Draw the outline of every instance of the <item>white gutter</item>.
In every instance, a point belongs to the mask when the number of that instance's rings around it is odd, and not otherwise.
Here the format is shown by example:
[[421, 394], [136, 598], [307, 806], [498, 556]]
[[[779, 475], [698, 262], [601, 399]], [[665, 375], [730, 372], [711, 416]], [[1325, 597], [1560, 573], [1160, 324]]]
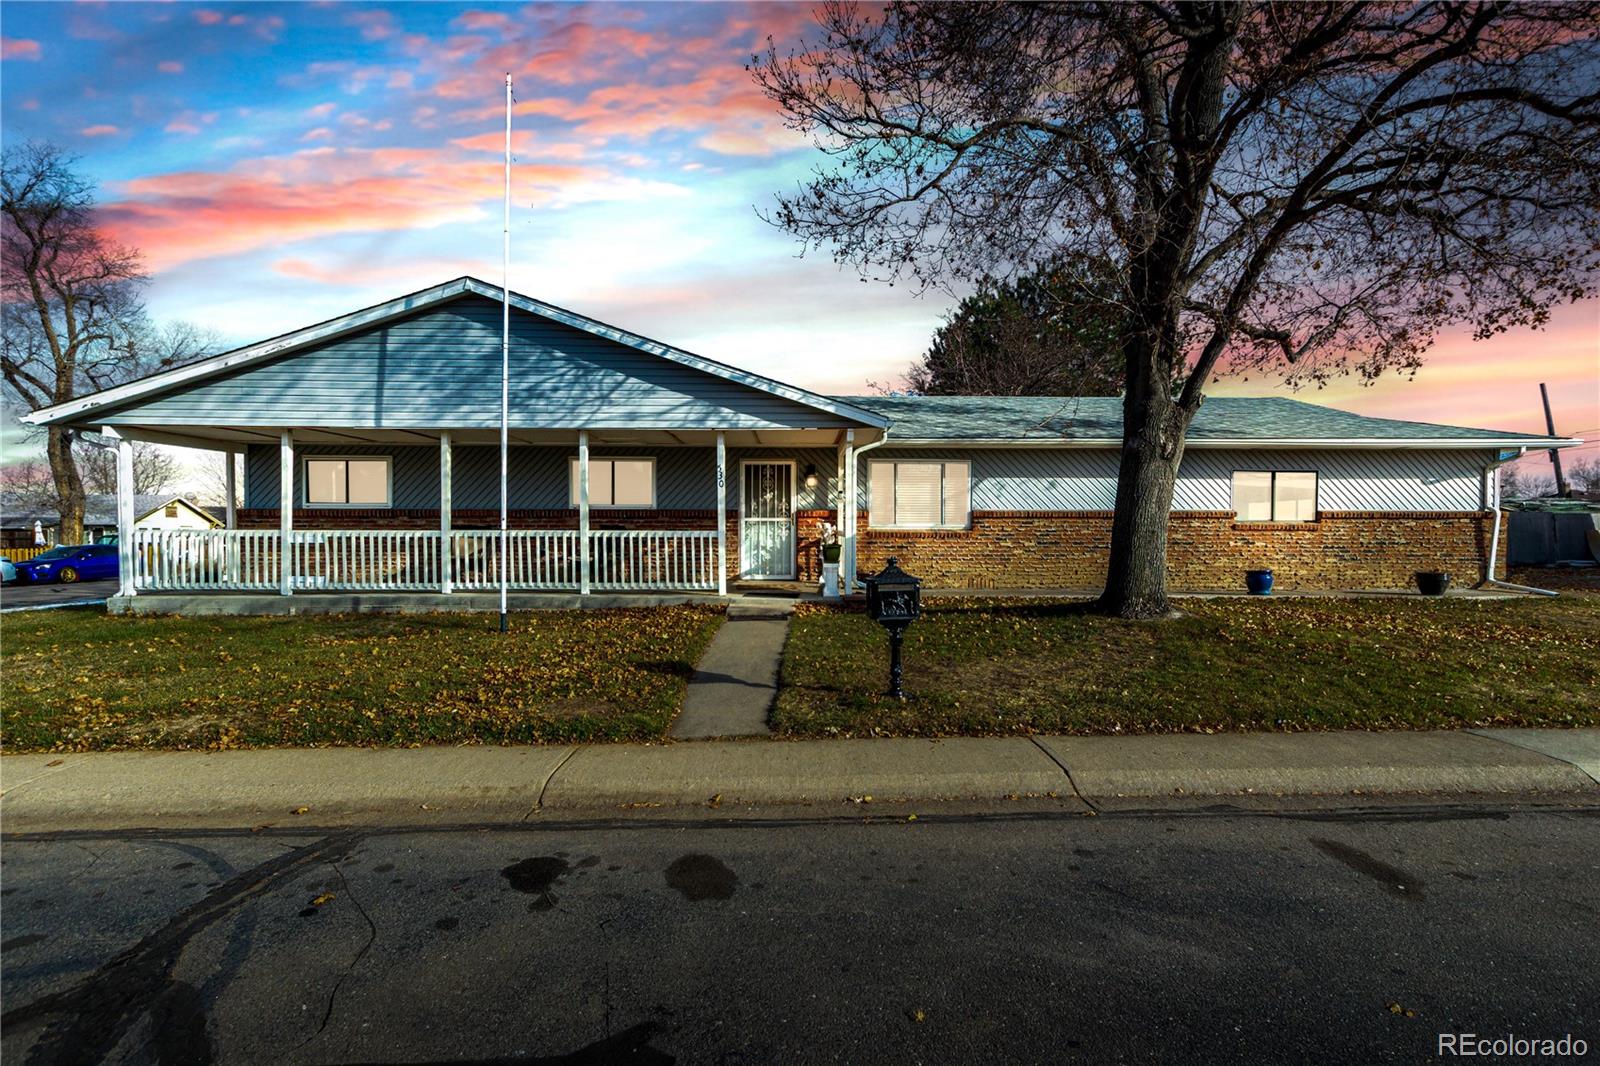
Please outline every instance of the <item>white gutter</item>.
[[857, 526], [859, 507], [859, 458], [864, 453], [879, 447], [888, 441], [891, 429], [885, 427], [879, 440], [852, 450], [849, 475], [847, 482], [850, 499], [846, 501], [849, 505], [849, 562], [844, 591], [846, 595], [854, 593], [857, 582]]
[[[1577, 446], [1585, 442], [1577, 438], [1234, 438], [1190, 439], [1185, 442], [1185, 449], [1221, 448], [1242, 449], [1271, 447], [1313, 449], [1327, 448], [1412, 449], [1561, 448]], [[965, 448], [982, 447], [1005, 448], [1121, 448], [1122, 438], [903, 438], [896, 441], [897, 448]]]
[[1516, 454], [1487, 465], [1484, 473], [1492, 486], [1489, 500], [1493, 521], [1490, 551], [1487, 563], [1487, 576], [1482, 584], [1497, 586], [1518, 591], [1549, 597], [1560, 596], [1555, 591], [1512, 583], [1496, 579], [1494, 575], [1498, 554], [1502, 513], [1500, 507], [1501, 500], [1498, 473], [1500, 467], [1523, 456], [1527, 449], [1519, 446]]

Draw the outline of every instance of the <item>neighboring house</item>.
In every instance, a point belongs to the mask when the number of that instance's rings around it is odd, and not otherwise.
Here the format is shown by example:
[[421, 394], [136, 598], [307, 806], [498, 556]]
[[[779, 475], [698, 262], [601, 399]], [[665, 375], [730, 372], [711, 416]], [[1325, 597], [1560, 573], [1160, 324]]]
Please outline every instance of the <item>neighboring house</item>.
[[[29, 506], [16, 494], [3, 492], [0, 496], [0, 548], [25, 549], [34, 547], [35, 521], [43, 529], [47, 545], [58, 543], [60, 517], [54, 507]], [[225, 522], [183, 497], [163, 494], [139, 494], [134, 499], [135, 526], [142, 529], [165, 528], [203, 529], [220, 528]], [[115, 495], [91, 494], [85, 499], [84, 542], [93, 543], [116, 536], [118, 529]]]
[[[891, 553], [935, 587], [1094, 587], [1104, 578], [1121, 436], [1119, 399], [824, 396], [730, 367], [520, 295], [511, 294], [509, 536], [513, 587], [555, 589], [716, 589], [733, 580], [809, 579], [816, 573], [816, 535], [823, 521], [838, 520], [844, 535], [843, 577], [878, 568]], [[137, 531], [124, 588], [457, 590], [494, 588], [498, 567], [501, 292], [496, 286], [465, 278], [32, 414], [27, 421], [245, 454], [245, 486], [236, 529], [200, 535]], [[1408, 586], [1416, 569], [1443, 569], [1467, 585], [1483, 578], [1492, 540], [1497, 465], [1525, 449], [1570, 443], [1544, 436], [1369, 418], [1287, 399], [1211, 398], [1195, 419], [1176, 488], [1168, 548], [1175, 588], [1238, 589], [1243, 569], [1271, 566], [1284, 588], [1392, 588]], [[139, 562], [173, 558], [181, 537], [187, 567]]]

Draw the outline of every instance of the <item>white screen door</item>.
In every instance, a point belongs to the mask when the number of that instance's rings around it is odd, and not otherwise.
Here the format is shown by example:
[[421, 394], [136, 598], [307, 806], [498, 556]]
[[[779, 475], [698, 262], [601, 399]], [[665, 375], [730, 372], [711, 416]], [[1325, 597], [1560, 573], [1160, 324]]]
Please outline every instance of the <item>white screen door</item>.
[[796, 573], [793, 514], [794, 495], [794, 465], [789, 462], [744, 462], [742, 466], [740, 545], [741, 577], [756, 579], [793, 579]]

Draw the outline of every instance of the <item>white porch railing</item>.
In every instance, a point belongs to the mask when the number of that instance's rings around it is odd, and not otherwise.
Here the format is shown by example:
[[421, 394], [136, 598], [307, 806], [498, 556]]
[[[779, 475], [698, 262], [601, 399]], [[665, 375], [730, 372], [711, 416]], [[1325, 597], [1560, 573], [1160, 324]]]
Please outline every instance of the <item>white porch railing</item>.
[[[580, 576], [580, 556], [579, 535], [576, 531], [556, 530], [514, 530], [507, 533], [507, 580], [509, 588], [543, 590], [578, 588]], [[486, 590], [499, 588], [501, 533], [497, 530], [452, 531], [452, 563], [454, 587], [465, 590]]]
[[[441, 533], [421, 530], [294, 530], [290, 535], [291, 587], [296, 590], [363, 591], [438, 591], [443, 580]], [[139, 529], [134, 531], [134, 586], [136, 590], [278, 590], [280, 586], [280, 533], [276, 530], [181, 530]], [[713, 531], [606, 531], [590, 533], [591, 589], [609, 591], [707, 590], [717, 588], [717, 533]], [[517, 530], [508, 532], [508, 587], [521, 590], [572, 590], [581, 586], [581, 534], [568, 530]], [[450, 532], [451, 587], [465, 591], [495, 590], [499, 583], [501, 534], [496, 529]]]
[[266, 530], [215, 530], [135, 529], [135, 550], [133, 556], [135, 589], [174, 589], [277, 590], [280, 581], [279, 532]]
[[716, 589], [717, 531], [623, 531], [607, 530], [591, 532], [591, 588], [610, 590]]

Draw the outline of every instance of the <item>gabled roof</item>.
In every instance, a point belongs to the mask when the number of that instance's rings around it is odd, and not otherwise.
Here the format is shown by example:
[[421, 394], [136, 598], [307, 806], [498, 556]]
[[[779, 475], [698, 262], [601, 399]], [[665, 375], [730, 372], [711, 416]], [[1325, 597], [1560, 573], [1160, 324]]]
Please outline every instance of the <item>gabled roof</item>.
[[[1207, 446], [1292, 444], [1352, 447], [1369, 446], [1430, 447], [1563, 447], [1583, 443], [1574, 439], [1370, 417], [1287, 398], [1210, 397], [1203, 403], [1187, 434], [1188, 445]], [[892, 444], [927, 442], [991, 442], [997, 444], [1120, 445], [1122, 438], [1122, 398], [1116, 397], [848, 396], [838, 398], [893, 419]]]
[[[501, 300], [502, 288], [466, 275], [446, 283], [180, 367], [149, 376], [25, 415], [21, 421], [39, 425], [65, 423], [92, 425], [97, 416], [139, 400], [283, 356], [312, 346], [470, 295]], [[840, 399], [815, 393], [724, 364], [512, 291], [508, 300], [512, 307], [710, 375], [880, 429], [888, 425], [885, 417]]]
[[[0, 528], [31, 528], [36, 520], [43, 526], [53, 527], [60, 522], [59, 512], [53, 505], [45, 504], [35, 505], [27, 503], [18, 493], [0, 493]], [[193, 503], [183, 496], [170, 494], [137, 494], [134, 499], [135, 522], [140, 521], [171, 503], [176, 503], [219, 526], [224, 523], [205, 508]], [[116, 497], [112, 494], [88, 494], [85, 499], [84, 525], [92, 527], [113, 527], [117, 526]]]

